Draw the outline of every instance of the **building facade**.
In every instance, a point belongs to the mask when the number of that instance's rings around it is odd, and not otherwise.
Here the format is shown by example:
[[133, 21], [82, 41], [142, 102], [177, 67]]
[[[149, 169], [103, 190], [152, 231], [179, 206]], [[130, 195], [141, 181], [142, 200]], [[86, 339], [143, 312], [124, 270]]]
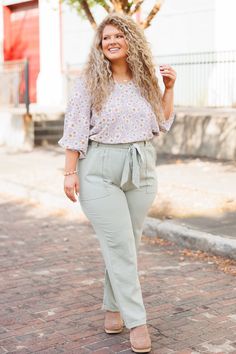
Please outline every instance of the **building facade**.
[[[93, 30], [89, 22], [78, 17], [76, 11], [65, 5], [61, 5], [58, 0], [0, 0], [0, 62], [24, 59], [29, 59], [29, 82], [30, 100], [32, 104], [36, 104], [40, 107], [49, 107], [57, 109], [65, 105], [68, 80], [68, 72], [74, 67], [78, 68], [85, 62], [93, 37]], [[236, 42], [232, 39], [236, 29], [236, 23], [233, 18], [236, 8], [235, 0], [225, 0], [223, 5], [221, 0], [165, 0], [161, 10], [153, 21], [151, 26], [146, 30], [146, 34], [158, 63], [163, 62], [173, 62], [180, 71], [178, 81], [183, 84], [178, 90], [182, 92], [189, 83], [189, 75], [188, 64], [183, 68], [178, 61], [181, 55], [187, 55], [191, 53], [213, 53], [221, 51], [236, 51]], [[224, 100], [228, 106], [233, 105], [236, 100], [236, 80], [234, 71], [235, 65], [225, 74], [219, 73], [219, 64], [204, 68], [208, 71], [207, 82], [204, 82], [207, 73], [203, 74], [204, 90], [199, 86], [199, 90], [203, 90], [201, 95], [204, 99], [198, 98], [198, 105], [215, 105], [216, 99], [222, 96], [222, 86], [226, 78], [231, 81], [231, 86], [227, 90], [227, 96]], [[144, 19], [155, 0], [147, 0], [141, 14]], [[95, 8], [94, 13], [98, 22], [107, 14], [101, 8]], [[203, 67], [199, 61], [199, 57], [195, 57], [196, 61], [194, 69], [201, 71]], [[186, 60], [192, 62], [192, 58], [182, 57], [182, 65]], [[182, 101], [191, 103], [191, 99], [186, 96]], [[215, 83], [217, 79], [219, 88], [215, 89]], [[205, 58], [209, 63], [209, 58]], [[205, 99], [207, 89], [207, 99]], [[181, 103], [181, 99], [177, 97]]]

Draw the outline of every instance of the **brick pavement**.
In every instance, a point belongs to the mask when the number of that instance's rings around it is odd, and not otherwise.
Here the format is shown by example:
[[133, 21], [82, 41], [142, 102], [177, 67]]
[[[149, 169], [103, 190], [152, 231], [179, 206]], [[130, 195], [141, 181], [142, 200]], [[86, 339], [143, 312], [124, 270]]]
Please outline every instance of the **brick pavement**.
[[[46, 210], [24, 202], [11, 200], [2, 196], [0, 206], [0, 291], [0, 353], [33, 353], [44, 354], [65, 353], [70, 354], [97, 353], [132, 353], [129, 348], [129, 332], [126, 328], [122, 334], [109, 335], [103, 332], [104, 311], [100, 310], [103, 292], [104, 266], [98, 241], [89, 223], [85, 221], [78, 221], [51, 214]], [[144, 237], [139, 254], [139, 271], [143, 294], [148, 316], [148, 324], [152, 340], [153, 354], [190, 354], [205, 353], [236, 354], [236, 278], [219, 270], [214, 263], [196, 258], [185, 257], [180, 249], [175, 245], [165, 242], [154, 245], [146, 242]]]

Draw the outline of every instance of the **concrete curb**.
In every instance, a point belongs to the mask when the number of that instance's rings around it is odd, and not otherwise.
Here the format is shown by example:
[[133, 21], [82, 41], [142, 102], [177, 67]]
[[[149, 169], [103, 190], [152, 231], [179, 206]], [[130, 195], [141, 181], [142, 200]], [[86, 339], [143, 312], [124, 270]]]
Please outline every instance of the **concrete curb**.
[[143, 232], [145, 236], [152, 237], [159, 237], [173, 242], [183, 247], [204, 251], [218, 255], [224, 256], [229, 258], [236, 259], [236, 240], [229, 238], [220, 236], [197, 230], [178, 224], [173, 221], [167, 220], [163, 221], [159, 219], [155, 219], [148, 216], [145, 220]]

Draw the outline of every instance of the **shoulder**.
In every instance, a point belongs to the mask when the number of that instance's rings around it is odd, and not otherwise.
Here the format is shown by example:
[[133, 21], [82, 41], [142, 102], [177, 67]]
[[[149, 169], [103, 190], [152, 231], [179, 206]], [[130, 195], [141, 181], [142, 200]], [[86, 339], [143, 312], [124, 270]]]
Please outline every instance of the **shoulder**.
[[75, 88], [78, 88], [87, 89], [86, 84], [86, 78], [84, 74], [82, 73], [80, 74], [75, 78], [74, 83]]
[[87, 82], [86, 78], [84, 74], [81, 74], [77, 76], [74, 81], [74, 94], [77, 95], [89, 96], [89, 91], [87, 86]]

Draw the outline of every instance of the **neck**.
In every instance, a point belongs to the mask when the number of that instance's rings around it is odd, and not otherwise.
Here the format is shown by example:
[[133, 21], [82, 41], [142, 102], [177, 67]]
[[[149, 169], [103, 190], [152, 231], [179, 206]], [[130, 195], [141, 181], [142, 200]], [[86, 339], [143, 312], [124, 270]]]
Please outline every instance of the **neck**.
[[127, 62], [126, 61], [117, 63], [119, 62], [112, 63], [112, 71], [114, 79], [122, 80], [125, 79], [130, 80], [132, 77], [132, 73], [129, 67]]

